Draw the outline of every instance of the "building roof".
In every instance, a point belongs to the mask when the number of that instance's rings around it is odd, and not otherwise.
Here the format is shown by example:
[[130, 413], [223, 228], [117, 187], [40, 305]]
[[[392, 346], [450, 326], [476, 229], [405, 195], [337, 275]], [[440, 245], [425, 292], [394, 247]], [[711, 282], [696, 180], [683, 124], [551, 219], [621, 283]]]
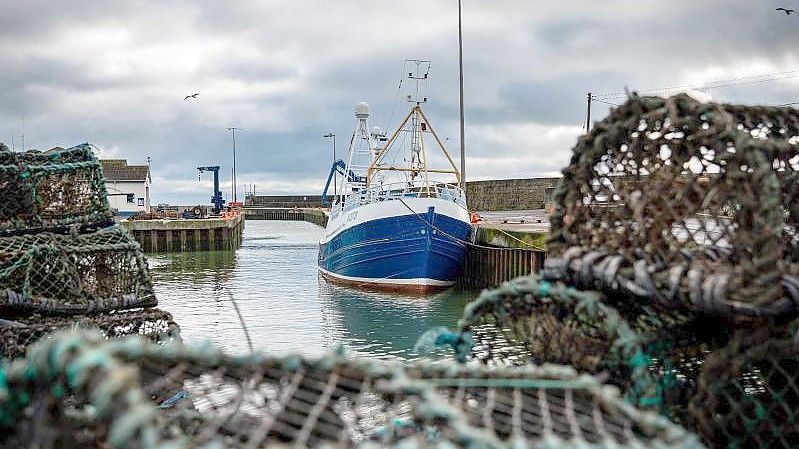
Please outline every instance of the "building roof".
[[105, 160], [100, 160], [102, 166], [105, 179], [109, 181], [145, 181], [149, 179], [150, 175], [148, 165], [128, 165], [126, 159], [107, 159]]

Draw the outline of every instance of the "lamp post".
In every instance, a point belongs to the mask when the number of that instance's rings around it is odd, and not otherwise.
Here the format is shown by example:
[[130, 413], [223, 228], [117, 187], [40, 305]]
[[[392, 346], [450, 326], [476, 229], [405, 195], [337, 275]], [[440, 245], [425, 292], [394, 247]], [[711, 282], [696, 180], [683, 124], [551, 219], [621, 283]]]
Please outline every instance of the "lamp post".
[[460, 145], [461, 179], [461, 185], [464, 195], [466, 192], [466, 179], [465, 156], [465, 140], [464, 117], [464, 98], [463, 75], [463, 55], [462, 32], [461, 0], [458, 0], [458, 26], [459, 48], [459, 85], [460, 93], [459, 97], [460, 101]]
[[[323, 138], [332, 138], [333, 142], [333, 164], [337, 163], [336, 162], [336, 135], [331, 132], [323, 136]], [[333, 177], [334, 185], [334, 197], [333, 204], [335, 205], [337, 197], [337, 188], [336, 177], [334, 173], [334, 179]]]
[[232, 127], [228, 127], [227, 130], [232, 132], [232, 146], [233, 154], [232, 177], [232, 194], [233, 202], [237, 202], [236, 195], [236, 138], [235, 138], [237, 129], [238, 131], [241, 128]]

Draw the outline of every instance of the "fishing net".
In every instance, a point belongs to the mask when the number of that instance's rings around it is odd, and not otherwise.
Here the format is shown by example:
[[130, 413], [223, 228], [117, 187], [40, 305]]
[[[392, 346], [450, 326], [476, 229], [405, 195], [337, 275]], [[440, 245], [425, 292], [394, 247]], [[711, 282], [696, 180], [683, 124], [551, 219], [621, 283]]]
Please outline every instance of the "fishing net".
[[66, 315], [155, 306], [157, 302], [153, 293], [149, 271], [139, 245], [127, 231], [115, 226], [84, 234], [60, 234], [45, 232], [0, 238], [0, 311], [6, 314], [39, 312], [50, 315], [59, 314]]
[[117, 311], [100, 314], [64, 317], [54, 316], [44, 316], [36, 314], [11, 320], [0, 319], [0, 358], [5, 357], [10, 359], [23, 356], [29, 346], [47, 335], [59, 330], [68, 329], [96, 329], [104, 336], [108, 338], [119, 338], [131, 335], [140, 335], [152, 341], [159, 342], [165, 342], [180, 338], [179, 327], [168, 312], [158, 309], [152, 309]]
[[601, 290], [626, 297], [633, 301], [654, 303], [670, 311], [679, 308], [720, 316], [751, 317], [795, 314], [799, 300], [799, 283], [796, 279], [799, 241], [796, 225], [799, 221], [797, 169], [799, 165], [799, 111], [791, 108], [747, 107], [700, 103], [683, 94], [668, 99], [633, 96], [579, 141], [554, 197], [555, 209], [545, 275], [580, 288]]
[[4, 444], [25, 447], [203, 448], [324, 447], [433, 447], [508, 448], [513, 447], [568, 448], [701, 448], [696, 438], [658, 415], [639, 411], [620, 400], [616, 388], [603, 386], [594, 378], [564, 367], [486, 368], [424, 363], [406, 364], [359, 360], [336, 354], [317, 359], [305, 359], [294, 356], [279, 358], [255, 354], [231, 357], [210, 346], [152, 345], [139, 338], [106, 341], [93, 334], [60, 333], [37, 344], [26, 357], [5, 365], [0, 377], [0, 421], [7, 430]]
[[0, 144], [0, 233], [8, 234], [60, 229], [68, 227], [88, 228], [102, 226], [110, 222], [113, 217], [107, 198], [101, 166], [87, 143], [67, 149], [54, 149], [46, 152], [32, 151], [17, 153], [9, 151], [5, 145]]

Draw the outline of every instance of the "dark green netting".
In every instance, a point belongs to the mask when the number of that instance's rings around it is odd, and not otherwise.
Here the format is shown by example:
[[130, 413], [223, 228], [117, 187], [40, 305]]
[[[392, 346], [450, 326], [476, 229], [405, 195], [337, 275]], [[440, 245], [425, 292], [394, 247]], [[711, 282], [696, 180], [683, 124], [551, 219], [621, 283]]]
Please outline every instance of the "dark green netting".
[[389, 363], [352, 359], [339, 354], [312, 359], [260, 355], [227, 356], [211, 345], [189, 346], [177, 343], [158, 346], [139, 338], [108, 340], [94, 334], [58, 333], [33, 347], [26, 357], [5, 365], [0, 373], [0, 421], [8, 431], [0, 434], [2, 444], [15, 447], [190, 448], [338, 447], [601, 448], [701, 448], [695, 437], [656, 414], [639, 411], [620, 399], [616, 388], [603, 386], [597, 379], [565, 367], [498, 367], [462, 366], [449, 363]]
[[46, 152], [30, 151], [19, 153], [12, 152], [0, 142], [0, 234], [27, 233], [45, 230], [59, 230], [72, 227], [87, 228], [102, 226], [110, 222], [113, 217], [107, 198], [101, 165], [94, 155], [89, 144], [83, 144], [67, 149], [54, 149]]
[[690, 402], [690, 424], [710, 446], [738, 449], [760, 447], [789, 449], [799, 447], [799, 345], [794, 334], [774, 335], [774, 331], [762, 329], [754, 333], [740, 333], [726, 347], [710, 354], [703, 365], [698, 384], [698, 392]]
[[40, 313], [51, 315], [81, 314], [122, 309], [156, 306], [147, 264], [139, 245], [127, 231], [115, 226], [81, 234], [62, 234], [47, 232], [0, 237], [0, 311], [5, 314]]
[[153, 341], [162, 342], [180, 338], [179, 327], [168, 312], [156, 308], [115, 311], [106, 313], [64, 317], [58, 316], [49, 316], [37, 314], [11, 319], [0, 319], [0, 357], [13, 358], [23, 356], [29, 346], [44, 337], [58, 330], [93, 329], [97, 330], [109, 338], [119, 338], [131, 335], [141, 335]]
[[637, 302], [655, 304], [669, 310], [681, 308], [711, 315], [745, 317], [796, 315], [799, 300], [797, 224], [799, 220], [796, 169], [799, 165], [799, 113], [796, 109], [736, 106], [699, 102], [683, 94], [668, 99], [632, 96], [624, 105], [611, 111], [610, 115], [579, 140], [554, 196], [554, 211], [545, 276], [582, 288], [599, 290], [626, 297]]
[[614, 300], [598, 292], [580, 291], [561, 283], [554, 283], [534, 277], [521, 277], [484, 293], [466, 307], [459, 331], [454, 333], [436, 330], [421, 340], [452, 346], [461, 354], [485, 363], [505, 363], [510, 359], [517, 363], [566, 363], [618, 387], [627, 401], [642, 409], [654, 410], [674, 421], [699, 432], [708, 447], [795, 447], [799, 433], [799, 361], [793, 324], [772, 320], [755, 323], [747, 319], [748, 327], [711, 317], [681, 313], [665, 313], [661, 310]]

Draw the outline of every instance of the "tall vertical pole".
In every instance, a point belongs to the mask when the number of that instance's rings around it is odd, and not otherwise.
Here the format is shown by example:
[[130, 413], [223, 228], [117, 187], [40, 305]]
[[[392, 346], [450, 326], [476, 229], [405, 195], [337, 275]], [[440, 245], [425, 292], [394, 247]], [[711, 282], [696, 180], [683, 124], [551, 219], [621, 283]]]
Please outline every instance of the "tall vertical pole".
[[232, 132], [233, 148], [233, 176], [232, 174], [233, 182], [233, 201], [236, 202], [237, 200], [237, 192], [236, 185], [237, 181], [236, 176], [236, 142], [235, 135], [236, 129], [234, 128]]
[[335, 174], [336, 150], [336, 136], [332, 131], [322, 136], [324, 138], [333, 138], [333, 164], [331, 167], [332, 172], [334, 185], [334, 193], [333, 206], [335, 206], [338, 193], [337, 188], [337, 178]]
[[587, 134], [590, 130], [591, 110], [592, 97], [592, 93], [589, 92], [587, 95], [587, 115], [585, 128]]
[[[333, 205], [335, 206], [337, 198], [338, 193], [337, 186], [337, 179], [336, 181], [337, 175], [336, 177], [334, 173], [334, 192]], [[331, 133], [333, 137], [333, 162], [335, 165], [336, 159], [336, 135]]]
[[234, 127], [230, 127], [226, 129], [232, 132], [232, 145], [233, 155], [232, 176], [231, 174], [232, 182], [232, 198], [234, 202], [237, 201], [236, 193], [236, 137], [235, 139], [236, 132], [239, 128]]
[[461, 0], [458, 0], [458, 23], [459, 45], [459, 83], [460, 93], [459, 97], [460, 101], [460, 155], [461, 187], [464, 193], [466, 192], [466, 179], [465, 156], [465, 139], [464, 116], [464, 97], [463, 74], [463, 56], [462, 33], [462, 23]]

